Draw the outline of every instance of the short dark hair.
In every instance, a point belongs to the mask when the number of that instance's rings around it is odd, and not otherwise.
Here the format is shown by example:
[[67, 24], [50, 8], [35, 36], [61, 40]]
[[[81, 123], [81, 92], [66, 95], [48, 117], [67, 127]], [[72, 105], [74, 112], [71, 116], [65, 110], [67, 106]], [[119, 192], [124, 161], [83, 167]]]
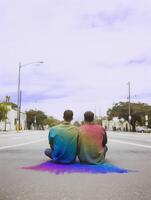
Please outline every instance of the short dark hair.
[[73, 118], [73, 112], [70, 110], [65, 110], [63, 116], [63, 117], [65, 121], [69, 121], [70, 122]]
[[88, 122], [92, 122], [94, 119], [94, 113], [90, 111], [88, 111], [84, 113], [84, 120]]

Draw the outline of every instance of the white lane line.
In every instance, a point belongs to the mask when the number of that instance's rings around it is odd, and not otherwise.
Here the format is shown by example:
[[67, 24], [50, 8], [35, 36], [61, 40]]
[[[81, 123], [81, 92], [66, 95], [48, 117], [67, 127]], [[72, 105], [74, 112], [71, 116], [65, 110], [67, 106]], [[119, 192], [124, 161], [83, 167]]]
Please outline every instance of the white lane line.
[[22, 146], [31, 144], [36, 143], [47, 140], [46, 137], [45, 139], [41, 139], [37, 140], [24, 143], [16, 144], [17, 145], [12, 145], [0, 147], [0, 150], [11, 148], [18, 147], [18, 146]]
[[[134, 141], [140, 142], [141, 138], [139, 137], [140, 138], [136, 138], [130, 137], [132, 138], [128, 137], [118, 137], [118, 139], [122, 141], [126, 139], [131, 140], [129, 139], [134, 140], [136, 140]], [[143, 138], [143, 141], [146, 142], [151, 142], [151, 139], [145, 138]], [[114, 140], [116, 140], [117, 137], [108, 137]]]
[[36, 135], [40, 135], [40, 136], [48, 133], [43, 132], [45, 133], [28, 133], [30, 132], [26, 133], [22, 132], [23, 133], [19, 132], [21, 133], [7, 134], [0, 133], [0, 138], [10, 137], [14, 136], [19, 137], [27, 136]]
[[151, 150], [151, 146], [149, 145], [144, 145], [130, 142], [127, 142], [119, 140], [109, 139], [109, 141], [113, 142], [117, 142], [118, 143], [131, 145], [145, 148], [150, 148]]

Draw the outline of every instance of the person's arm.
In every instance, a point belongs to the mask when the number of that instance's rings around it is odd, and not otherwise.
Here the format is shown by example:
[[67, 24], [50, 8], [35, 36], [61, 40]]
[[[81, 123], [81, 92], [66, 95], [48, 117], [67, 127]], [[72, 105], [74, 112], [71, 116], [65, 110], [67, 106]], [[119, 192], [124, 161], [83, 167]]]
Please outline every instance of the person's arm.
[[78, 130], [77, 143], [77, 156], [79, 153], [79, 130]]
[[107, 144], [107, 134], [105, 130], [103, 137], [103, 143], [102, 141], [103, 147]]
[[48, 140], [49, 140], [50, 147], [53, 151], [53, 129], [51, 128], [49, 132]]
[[53, 139], [51, 138], [49, 142], [50, 146], [50, 147], [53, 151]]

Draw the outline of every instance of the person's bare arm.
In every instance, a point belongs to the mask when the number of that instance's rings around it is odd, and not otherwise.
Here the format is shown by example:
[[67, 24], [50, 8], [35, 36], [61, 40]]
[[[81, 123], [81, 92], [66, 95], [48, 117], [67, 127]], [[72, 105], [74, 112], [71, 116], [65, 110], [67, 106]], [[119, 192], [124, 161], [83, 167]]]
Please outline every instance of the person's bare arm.
[[103, 147], [107, 144], [107, 135], [106, 130], [103, 136], [103, 143], [102, 141]]
[[49, 143], [50, 145], [50, 147], [53, 151], [53, 139], [50, 139]]

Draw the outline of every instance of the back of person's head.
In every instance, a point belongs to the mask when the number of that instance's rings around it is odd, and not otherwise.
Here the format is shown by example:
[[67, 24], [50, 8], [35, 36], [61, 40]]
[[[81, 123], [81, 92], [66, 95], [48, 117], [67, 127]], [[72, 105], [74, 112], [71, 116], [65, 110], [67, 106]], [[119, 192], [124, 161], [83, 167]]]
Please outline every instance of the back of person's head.
[[64, 120], [68, 122], [72, 121], [73, 117], [73, 112], [70, 110], [65, 110], [63, 116]]
[[94, 118], [94, 113], [90, 111], [88, 111], [84, 113], [84, 118], [85, 122], [93, 122]]

